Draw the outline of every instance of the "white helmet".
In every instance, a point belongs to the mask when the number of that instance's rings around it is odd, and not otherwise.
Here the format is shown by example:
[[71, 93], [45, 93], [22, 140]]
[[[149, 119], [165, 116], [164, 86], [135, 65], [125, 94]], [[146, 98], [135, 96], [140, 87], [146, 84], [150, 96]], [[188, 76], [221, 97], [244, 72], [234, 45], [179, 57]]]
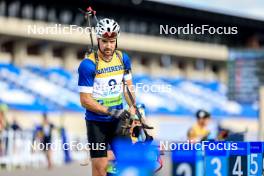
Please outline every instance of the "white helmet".
[[120, 27], [117, 22], [112, 19], [107, 18], [103, 18], [105, 19], [102, 19], [97, 23], [96, 28], [96, 34], [97, 38], [117, 38], [119, 36], [120, 32]]

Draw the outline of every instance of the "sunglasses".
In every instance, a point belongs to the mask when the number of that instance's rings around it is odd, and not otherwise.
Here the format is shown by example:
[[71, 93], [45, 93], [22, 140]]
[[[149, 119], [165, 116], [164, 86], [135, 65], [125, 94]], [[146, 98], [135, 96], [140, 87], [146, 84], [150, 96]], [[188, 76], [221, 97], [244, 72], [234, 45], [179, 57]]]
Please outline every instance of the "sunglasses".
[[117, 37], [117, 33], [115, 32], [106, 32], [102, 35], [104, 39], [105, 38], [116, 38]]

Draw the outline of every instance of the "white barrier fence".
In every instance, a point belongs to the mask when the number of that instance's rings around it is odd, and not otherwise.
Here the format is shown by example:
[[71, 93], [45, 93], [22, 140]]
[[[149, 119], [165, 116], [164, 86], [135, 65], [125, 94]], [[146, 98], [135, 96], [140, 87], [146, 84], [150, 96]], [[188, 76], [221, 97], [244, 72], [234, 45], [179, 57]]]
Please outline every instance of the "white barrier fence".
[[[4, 130], [6, 131], [1, 132], [0, 137], [0, 170], [5, 167], [7, 170], [11, 170], [15, 168], [19, 168], [23, 169], [30, 168], [40, 168], [47, 167], [47, 161], [46, 156], [44, 151], [39, 149], [38, 147], [34, 147], [33, 132], [32, 130], [22, 131]], [[64, 152], [61, 147], [58, 147], [61, 149], [52, 150], [52, 163], [57, 166], [64, 164]], [[76, 160], [81, 161], [87, 158], [87, 151], [83, 150], [70, 150], [70, 155], [72, 160]], [[54, 133], [52, 142], [55, 146], [62, 146], [63, 144], [60, 136], [58, 133]], [[69, 141], [76, 139], [81, 142], [85, 142], [85, 138], [82, 139], [74, 137], [69, 137]]]

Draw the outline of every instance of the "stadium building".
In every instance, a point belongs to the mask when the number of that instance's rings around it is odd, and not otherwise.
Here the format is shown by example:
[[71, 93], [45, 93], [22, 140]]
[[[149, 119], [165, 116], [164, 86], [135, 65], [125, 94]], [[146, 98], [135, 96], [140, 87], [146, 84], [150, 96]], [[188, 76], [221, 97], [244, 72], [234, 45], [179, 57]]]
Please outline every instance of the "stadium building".
[[[26, 129], [38, 121], [43, 112], [48, 113], [54, 123], [60, 124], [62, 115], [64, 117], [63, 125], [76, 136], [84, 134], [85, 124], [82, 119], [84, 110], [80, 105], [77, 87], [78, 76], [77, 71], [79, 64], [91, 46], [86, 23], [83, 16], [78, 9], [92, 6], [97, 12], [97, 18], [109, 17], [114, 19], [121, 25], [121, 34], [118, 40], [118, 49], [126, 51], [131, 58], [134, 83], [138, 86], [137, 101], [143, 103], [147, 106], [147, 114], [151, 117], [150, 122], [157, 128], [154, 133], [161, 138], [178, 139], [183, 140], [195, 112], [199, 109], [207, 109], [215, 119], [214, 128], [216, 128], [216, 122], [221, 121], [224, 126], [231, 127], [239, 131], [247, 129], [251, 132], [248, 139], [256, 139], [257, 127], [258, 107], [255, 102], [250, 104], [233, 101], [228, 99], [228, 63], [230, 49], [239, 48], [246, 48], [259, 49], [264, 47], [264, 17], [259, 17], [221, 12], [213, 9], [187, 4], [181, 4], [180, 1], [170, 2], [155, 0], [98, 0], [94, 1], [80, 0], [59, 2], [47, 0], [32, 1], [28, 0], [5, 0], [0, 2], [0, 102], [8, 105], [11, 116], [16, 116]], [[151, 91], [144, 91], [144, 85], [157, 86]], [[176, 124], [181, 130], [176, 134], [171, 134], [170, 130], [175, 128]], [[170, 91], [158, 91], [161, 86], [170, 87]], [[240, 120], [240, 126], [233, 126]], [[97, 43], [94, 34], [94, 43]]]

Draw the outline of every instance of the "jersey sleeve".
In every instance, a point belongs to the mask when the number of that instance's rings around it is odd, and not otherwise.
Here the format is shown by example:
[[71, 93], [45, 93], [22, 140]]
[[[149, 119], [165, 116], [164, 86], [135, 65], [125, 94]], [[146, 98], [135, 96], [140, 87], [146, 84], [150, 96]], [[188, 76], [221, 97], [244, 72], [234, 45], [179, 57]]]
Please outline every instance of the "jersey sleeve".
[[93, 87], [95, 75], [95, 65], [92, 61], [88, 59], [84, 59], [80, 64], [79, 68], [78, 69], [79, 78], [78, 81], [78, 88], [79, 92], [88, 93], [92, 93], [93, 91]]
[[126, 72], [124, 76], [125, 80], [131, 80], [132, 79], [132, 75], [131, 70], [132, 69], [131, 66], [131, 60], [129, 56], [125, 53], [123, 53], [123, 61]]

